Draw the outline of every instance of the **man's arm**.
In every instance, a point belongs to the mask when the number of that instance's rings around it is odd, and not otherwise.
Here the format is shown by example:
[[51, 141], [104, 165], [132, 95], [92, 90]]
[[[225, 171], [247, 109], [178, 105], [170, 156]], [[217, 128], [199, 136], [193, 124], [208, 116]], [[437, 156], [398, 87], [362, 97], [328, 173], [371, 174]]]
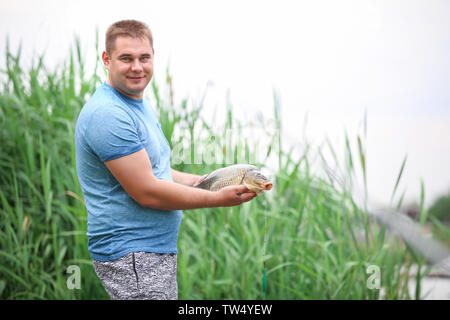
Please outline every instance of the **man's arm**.
[[256, 194], [248, 191], [247, 187], [242, 185], [236, 186], [230, 186], [215, 192], [194, 188], [177, 183], [158, 179], [153, 174], [150, 160], [145, 149], [144, 149], [126, 156], [104, 162], [107, 167], [129, 195], [142, 206], [150, 207], [163, 210], [174, 210], [178, 209], [182, 210], [209, 207], [221, 207], [234, 206], [249, 201], [254, 198]]
[[188, 186], [194, 186], [198, 184], [206, 175], [201, 176], [193, 174], [181, 172], [177, 170], [173, 169], [172, 170], [172, 177], [174, 182]]

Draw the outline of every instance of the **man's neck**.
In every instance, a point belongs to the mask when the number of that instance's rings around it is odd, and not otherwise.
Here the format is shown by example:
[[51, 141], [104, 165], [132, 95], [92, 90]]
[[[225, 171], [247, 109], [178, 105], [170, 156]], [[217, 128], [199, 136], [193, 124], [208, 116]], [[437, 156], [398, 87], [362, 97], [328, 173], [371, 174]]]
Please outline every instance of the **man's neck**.
[[124, 95], [132, 99], [137, 100], [142, 100], [143, 98], [143, 93], [140, 93], [139, 96], [131, 95], [125, 92], [117, 87], [114, 86], [110, 80], [111, 79], [107, 79], [106, 83], [119, 92]]

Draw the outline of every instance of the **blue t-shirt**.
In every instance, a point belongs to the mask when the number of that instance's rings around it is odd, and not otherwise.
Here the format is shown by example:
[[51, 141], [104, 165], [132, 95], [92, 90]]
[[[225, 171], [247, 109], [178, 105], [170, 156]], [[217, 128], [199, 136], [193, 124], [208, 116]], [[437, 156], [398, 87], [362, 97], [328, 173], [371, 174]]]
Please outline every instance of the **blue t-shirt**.
[[141, 251], [159, 253], [177, 253], [177, 241], [182, 212], [178, 210], [160, 210], [142, 206], [129, 196], [103, 162], [131, 154], [145, 148], [152, 165], [153, 174], [159, 179], [172, 181], [170, 162], [170, 147], [153, 110], [147, 101], [129, 98], [104, 82], [80, 111], [75, 130], [76, 164], [78, 177], [86, 203], [88, 218], [87, 226], [88, 248], [93, 259], [100, 261], [113, 261], [130, 252]]

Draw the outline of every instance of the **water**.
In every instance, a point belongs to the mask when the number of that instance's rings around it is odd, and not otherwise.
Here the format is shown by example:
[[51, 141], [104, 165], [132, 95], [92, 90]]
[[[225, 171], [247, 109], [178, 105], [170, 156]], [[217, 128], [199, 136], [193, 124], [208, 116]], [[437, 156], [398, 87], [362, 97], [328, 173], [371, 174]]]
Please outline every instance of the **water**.
[[[421, 285], [421, 299], [426, 300], [450, 300], [450, 278], [427, 277], [422, 280]], [[415, 279], [410, 279], [409, 290], [410, 296], [414, 298], [415, 294], [416, 283]]]

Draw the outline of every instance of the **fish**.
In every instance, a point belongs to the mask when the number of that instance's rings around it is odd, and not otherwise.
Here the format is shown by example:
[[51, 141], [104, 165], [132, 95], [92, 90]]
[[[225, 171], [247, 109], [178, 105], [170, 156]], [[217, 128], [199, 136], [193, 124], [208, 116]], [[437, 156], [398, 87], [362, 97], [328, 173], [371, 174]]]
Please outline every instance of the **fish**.
[[272, 182], [260, 172], [259, 168], [255, 166], [247, 164], [236, 164], [215, 170], [207, 175], [194, 187], [212, 191], [217, 191], [227, 186], [236, 185], [244, 185], [252, 192], [259, 194], [267, 190], [271, 190], [273, 186]]

